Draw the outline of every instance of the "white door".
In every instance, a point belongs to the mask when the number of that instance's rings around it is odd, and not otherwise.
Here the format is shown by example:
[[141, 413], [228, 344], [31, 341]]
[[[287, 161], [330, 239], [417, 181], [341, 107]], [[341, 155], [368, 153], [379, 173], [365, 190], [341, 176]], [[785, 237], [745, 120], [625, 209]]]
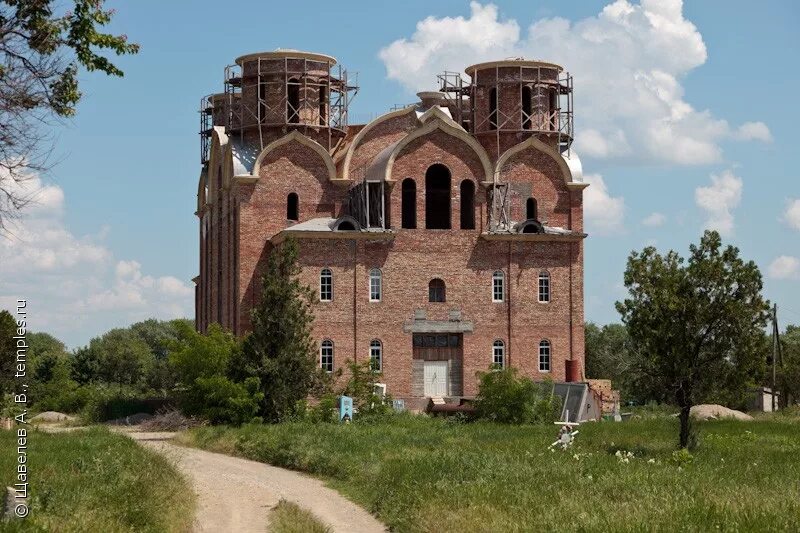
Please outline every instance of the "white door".
[[448, 365], [447, 361], [424, 361], [424, 395], [427, 397], [445, 397], [448, 393]]

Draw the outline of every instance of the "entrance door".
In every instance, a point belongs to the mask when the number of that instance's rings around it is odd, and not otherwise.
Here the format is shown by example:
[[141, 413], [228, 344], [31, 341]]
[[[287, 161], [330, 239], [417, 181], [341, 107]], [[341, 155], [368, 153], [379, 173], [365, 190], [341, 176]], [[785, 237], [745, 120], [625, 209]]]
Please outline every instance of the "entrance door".
[[443, 397], [447, 396], [448, 390], [448, 365], [447, 361], [424, 361], [424, 395], [427, 397]]

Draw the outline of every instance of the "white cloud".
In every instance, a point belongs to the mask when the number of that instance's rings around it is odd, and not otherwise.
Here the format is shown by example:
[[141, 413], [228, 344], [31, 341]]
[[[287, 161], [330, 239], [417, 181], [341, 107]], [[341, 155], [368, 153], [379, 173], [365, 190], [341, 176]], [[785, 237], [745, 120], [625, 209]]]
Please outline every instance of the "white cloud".
[[735, 137], [741, 140], [759, 140], [765, 142], [772, 142], [772, 137], [771, 132], [765, 123], [758, 121], [760, 122], [748, 122], [741, 125], [737, 130]]
[[663, 225], [666, 221], [666, 216], [661, 213], [653, 212], [644, 219], [643, 218], [642, 224], [646, 226], [653, 227], [659, 227]]
[[784, 213], [784, 219], [787, 224], [792, 228], [800, 231], [800, 199], [794, 199], [789, 201], [789, 202]]
[[590, 185], [584, 192], [584, 209], [587, 231], [594, 232], [602, 235], [616, 233], [622, 230], [625, 209], [624, 198], [611, 196], [601, 175], [595, 174], [583, 176]]
[[15, 188], [15, 192], [31, 196], [35, 200], [22, 213], [22, 217], [8, 223], [9, 234], [0, 238], [0, 308], [13, 308], [17, 298], [27, 298], [31, 312], [31, 329], [53, 333], [71, 344], [87, 342], [89, 336], [101, 333], [107, 329], [151, 317], [166, 319], [193, 315], [193, 288], [173, 276], [155, 277], [143, 274], [140, 263], [130, 260], [115, 260], [111, 251], [102, 242], [110, 229], [103, 226], [97, 235], [76, 236], [65, 226], [64, 217], [65, 206], [63, 190], [57, 186], [43, 184], [40, 178], [33, 176], [21, 184], [13, 185], [7, 180], [3, 186]]
[[769, 266], [768, 270], [770, 277], [777, 279], [800, 279], [800, 259], [790, 256], [784, 256], [786, 255], [775, 258]]
[[706, 212], [707, 217], [706, 224], [707, 229], [715, 229], [724, 235], [732, 235], [734, 228], [734, 217], [731, 211], [738, 206], [740, 202], [743, 185], [742, 178], [735, 176], [731, 171], [727, 170], [719, 175], [711, 175], [711, 185], [706, 187], [699, 187], [695, 189], [695, 203]]
[[496, 5], [471, 2], [469, 17], [428, 17], [418, 23], [412, 36], [394, 41], [378, 53], [387, 68], [387, 76], [400, 82], [412, 91], [432, 89], [441, 71], [461, 69], [471, 64], [508, 57], [538, 58], [558, 62], [574, 75], [576, 91], [582, 104], [576, 110], [576, 149], [580, 153], [599, 158], [626, 157], [683, 164], [703, 164], [719, 161], [721, 156], [720, 142], [726, 139], [769, 141], [771, 137], [768, 127], [762, 122], [748, 122], [736, 128], [705, 110], [694, 109], [685, 99], [681, 79], [707, 60], [707, 51], [702, 36], [694, 24], [683, 17], [681, 0], [643, 0], [639, 3], [617, 0], [604, 8], [598, 15], [573, 22], [562, 18], [546, 18], [535, 21], [523, 32], [517, 20], [500, 18]]

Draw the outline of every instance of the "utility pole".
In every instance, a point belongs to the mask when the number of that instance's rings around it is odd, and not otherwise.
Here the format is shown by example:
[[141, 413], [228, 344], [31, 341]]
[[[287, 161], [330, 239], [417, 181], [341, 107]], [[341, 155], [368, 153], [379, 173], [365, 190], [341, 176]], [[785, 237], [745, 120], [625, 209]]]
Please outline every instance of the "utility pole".
[[772, 412], [776, 412], [776, 366], [778, 354], [780, 350], [780, 346], [779, 331], [777, 319], [777, 304], [774, 304], [772, 316], [773, 326], [773, 342], [772, 365], [771, 401]]

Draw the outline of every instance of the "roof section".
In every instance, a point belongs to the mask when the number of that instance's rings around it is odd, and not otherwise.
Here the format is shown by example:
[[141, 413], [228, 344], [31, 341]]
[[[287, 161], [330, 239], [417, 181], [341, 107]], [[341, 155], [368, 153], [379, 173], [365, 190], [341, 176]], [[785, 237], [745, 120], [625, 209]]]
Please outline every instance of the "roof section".
[[549, 62], [537, 60], [527, 60], [523, 58], [509, 58], [504, 60], [479, 63], [466, 67], [465, 72], [467, 75], [472, 76], [475, 71], [489, 68], [504, 67], [524, 67], [535, 68], [539, 67], [546, 68], [553, 68], [562, 71], [563, 67], [557, 64]]
[[247, 54], [236, 58], [235, 63], [241, 66], [243, 62], [253, 60], [259, 58], [277, 59], [286, 58], [291, 58], [308, 59], [313, 61], [330, 62], [332, 66], [338, 62], [335, 57], [323, 54], [292, 49], [279, 48], [273, 51], [269, 51]]

